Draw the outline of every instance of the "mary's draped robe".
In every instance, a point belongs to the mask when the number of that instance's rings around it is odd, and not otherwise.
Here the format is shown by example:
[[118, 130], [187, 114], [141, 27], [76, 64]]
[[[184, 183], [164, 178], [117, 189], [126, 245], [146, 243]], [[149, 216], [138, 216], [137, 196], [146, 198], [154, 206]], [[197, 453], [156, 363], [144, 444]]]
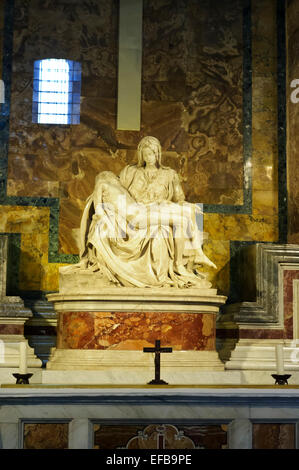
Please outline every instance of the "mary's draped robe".
[[[184, 202], [185, 197], [177, 173], [169, 168], [161, 167], [151, 175], [147, 174], [143, 167], [134, 166], [126, 166], [118, 177], [105, 171], [107, 178], [101, 177], [102, 173], [97, 176], [94, 191], [87, 201], [81, 221], [81, 245], [80, 249], [81, 267], [100, 272], [109, 283], [128, 287], [210, 287], [204, 275], [196, 271], [196, 265], [203, 264], [215, 266], [204, 254], [201, 247], [202, 239], [196, 224], [196, 205]], [[176, 272], [175, 266], [176, 238], [184, 240], [183, 261], [185, 268], [183, 274]]]

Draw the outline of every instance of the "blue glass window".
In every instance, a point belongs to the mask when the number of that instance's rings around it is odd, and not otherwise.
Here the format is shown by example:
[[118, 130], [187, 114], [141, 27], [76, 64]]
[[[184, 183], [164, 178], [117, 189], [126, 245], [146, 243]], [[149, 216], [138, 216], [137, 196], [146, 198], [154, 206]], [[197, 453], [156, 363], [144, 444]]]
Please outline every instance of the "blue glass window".
[[81, 67], [80, 63], [74, 61], [62, 59], [43, 59], [34, 62], [33, 99], [33, 122], [48, 124], [80, 124], [80, 103], [81, 81]]

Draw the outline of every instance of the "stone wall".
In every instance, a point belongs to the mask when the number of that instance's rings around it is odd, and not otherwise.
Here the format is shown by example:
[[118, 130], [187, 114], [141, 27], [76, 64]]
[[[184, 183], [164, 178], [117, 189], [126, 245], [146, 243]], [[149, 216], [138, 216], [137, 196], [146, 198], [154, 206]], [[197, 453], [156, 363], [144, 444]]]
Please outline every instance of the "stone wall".
[[287, 66], [287, 122], [287, 146], [288, 168], [288, 211], [289, 221], [288, 228], [289, 236], [288, 238], [290, 243], [298, 243], [299, 239], [299, 213], [298, 209], [299, 193], [299, 183], [298, 156], [297, 148], [299, 144], [299, 103], [292, 102], [291, 95], [295, 90], [289, 86], [292, 81], [299, 78], [299, 69], [298, 58], [299, 56], [298, 47], [299, 27], [298, 29], [299, 13], [299, 4], [298, 0], [289, 0], [287, 3], [287, 10], [286, 14], [288, 59]]

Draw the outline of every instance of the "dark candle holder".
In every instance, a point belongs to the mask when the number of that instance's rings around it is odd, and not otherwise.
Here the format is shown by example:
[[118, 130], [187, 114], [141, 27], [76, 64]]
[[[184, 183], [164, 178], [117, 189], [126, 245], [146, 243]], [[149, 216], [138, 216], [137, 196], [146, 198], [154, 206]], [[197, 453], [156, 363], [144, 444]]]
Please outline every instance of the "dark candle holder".
[[16, 378], [16, 384], [29, 384], [29, 380], [32, 376], [34, 374], [30, 373], [24, 374], [17, 373], [13, 373], [15, 374], [11, 374]]
[[288, 385], [288, 380], [291, 376], [291, 374], [288, 375], [288, 374], [281, 375], [277, 374], [272, 374], [272, 376], [275, 380], [275, 385]]

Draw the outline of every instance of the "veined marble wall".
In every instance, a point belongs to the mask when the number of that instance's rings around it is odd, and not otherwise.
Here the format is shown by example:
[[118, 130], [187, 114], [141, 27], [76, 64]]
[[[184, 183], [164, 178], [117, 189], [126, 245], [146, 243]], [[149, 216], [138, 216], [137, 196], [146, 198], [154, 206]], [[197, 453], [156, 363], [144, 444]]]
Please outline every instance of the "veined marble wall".
[[[298, 207], [299, 195], [299, 180], [298, 157], [299, 133], [298, 135], [299, 125], [299, 103], [293, 102], [291, 96], [295, 89], [290, 86], [293, 80], [299, 80], [298, 46], [297, 48], [299, 33], [298, 25], [299, 19], [299, 0], [288, 0], [287, 5], [286, 17], [287, 23], [287, 47], [288, 51], [287, 74], [287, 124], [287, 144], [288, 166], [288, 204], [289, 222], [288, 226], [289, 238], [290, 243], [299, 243], [299, 211]], [[298, 92], [294, 98], [298, 99]], [[297, 83], [295, 88], [299, 88]]]
[[[217, 0], [213, 2], [190, 0], [144, 0], [142, 100], [142, 123], [140, 132], [116, 131], [117, 35], [118, 9], [116, 0], [84, 1], [72, 0], [46, 1], [36, 0], [28, 1], [0, 2], [0, 19], [6, 10], [6, 17], [2, 52], [5, 80], [11, 85], [9, 135], [7, 140], [8, 123], [3, 113], [0, 139], [3, 149], [3, 181], [0, 211], [0, 231], [19, 235], [19, 289], [23, 291], [52, 291], [58, 289], [58, 268], [63, 264], [75, 261], [78, 251], [74, 236], [86, 198], [92, 190], [96, 173], [107, 169], [118, 173], [126, 164], [134, 161], [137, 143], [143, 135], [154, 135], [160, 139], [164, 152], [164, 163], [176, 169], [180, 174], [188, 201], [205, 203], [204, 230], [211, 234], [204, 251], [218, 266], [217, 271], [209, 273], [211, 280], [221, 293], [229, 294], [231, 247], [234, 242], [278, 241], [279, 234], [278, 191], [277, 100], [277, 32], [276, 1], [269, 0]], [[81, 124], [72, 126], [39, 125], [31, 123], [33, 60], [51, 57], [78, 60], [82, 65], [82, 89]]]

